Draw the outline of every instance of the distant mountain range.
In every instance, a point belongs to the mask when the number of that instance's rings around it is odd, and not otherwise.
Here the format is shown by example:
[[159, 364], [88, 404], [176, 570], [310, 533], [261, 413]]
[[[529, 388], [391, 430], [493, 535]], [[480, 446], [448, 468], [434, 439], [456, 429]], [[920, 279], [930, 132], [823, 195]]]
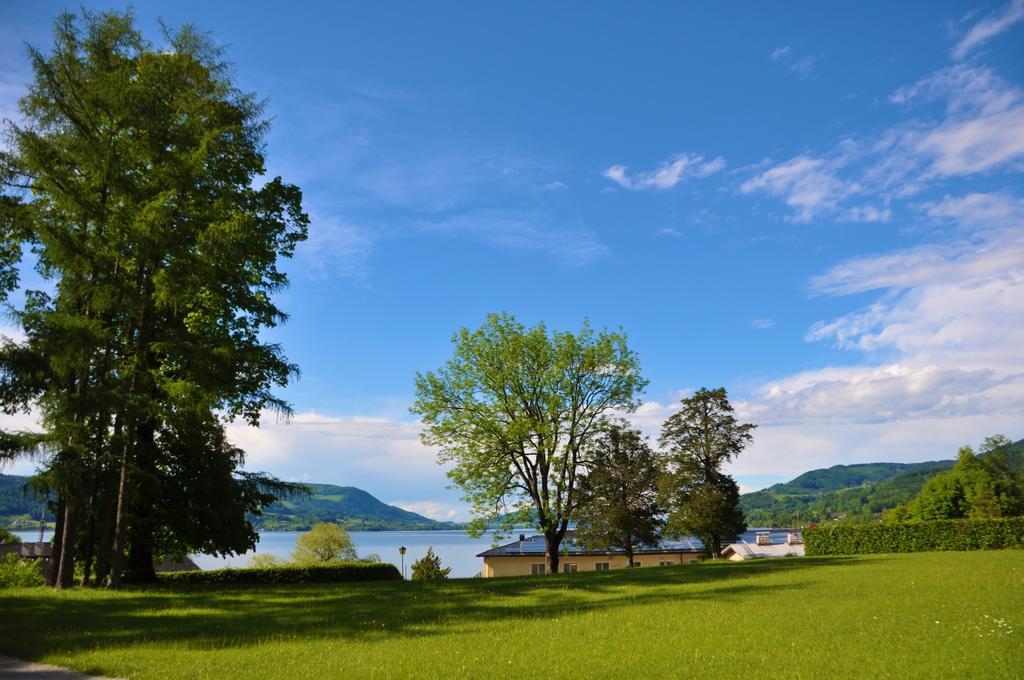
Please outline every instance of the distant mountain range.
[[[740, 501], [750, 526], [791, 526], [801, 523], [837, 520], [847, 523], [868, 522], [878, 519], [883, 511], [914, 498], [928, 479], [953, 467], [953, 459], [918, 463], [873, 463], [835, 466], [809, 471], [788, 482], [777, 484], [759, 491], [743, 494]], [[309, 484], [313, 489], [312, 496], [278, 501], [267, 507], [261, 516], [253, 518], [254, 525], [261, 530], [304, 530], [319, 522], [335, 522], [353, 530], [439, 530], [464, 528], [462, 524], [439, 521], [384, 503], [363, 489], [325, 484]], [[43, 501], [31, 492], [24, 493], [27, 477], [0, 474], [0, 525], [27, 528], [37, 526]], [[1024, 439], [1013, 444], [1008, 451], [1011, 463], [1018, 472], [1024, 472]]]
[[429, 530], [460, 529], [463, 525], [450, 522], [440, 522], [401, 508], [386, 504], [362, 489], [325, 484], [308, 484], [314, 491], [313, 496], [278, 501], [267, 507], [259, 517], [254, 518], [254, 523], [258, 528], [266, 530], [304, 530], [319, 522], [336, 522], [351, 530], [373, 531], [380, 530]]
[[[759, 491], [743, 494], [740, 501], [749, 526], [790, 526], [801, 523], [837, 520], [847, 523], [863, 523], [878, 519], [884, 511], [914, 498], [928, 479], [953, 467], [955, 460], [940, 460], [921, 463], [878, 463], [842, 465], [807, 472], [786, 483], [777, 484]], [[1011, 464], [1019, 472], [1024, 472], [1024, 439], [1013, 444], [1008, 451]]]
[[[314, 489], [311, 496], [278, 501], [267, 507], [261, 516], [252, 517], [255, 527], [264, 530], [304, 530], [319, 522], [331, 522], [340, 524], [351, 530], [371, 531], [382, 530], [427, 530], [460, 529], [462, 525], [450, 522], [439, 522], [413, 512], [386, 504], [362, 489], [324, 484], [309, 484]], [[43, 501], [31, 492], [24, 493], [27, 477], [10, 475], [0, 475], [0, 525], [28, 528], [37, 526]]]

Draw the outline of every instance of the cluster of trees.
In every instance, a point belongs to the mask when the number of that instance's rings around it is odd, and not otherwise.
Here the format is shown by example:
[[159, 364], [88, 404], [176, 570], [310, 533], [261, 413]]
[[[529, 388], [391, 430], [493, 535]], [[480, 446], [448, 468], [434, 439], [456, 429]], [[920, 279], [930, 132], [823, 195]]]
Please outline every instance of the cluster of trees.
[[44, 432], [5, 432], [0, 437], [0, 456], [37, 456], [43, 471], [35, 482], [55, 498], [56, 532], [49, 583], [61, 588], [79, 582], [117, 586], [123, 576], [152, 580], [154, 555], [199, 551], [218, 554], [241, 553], [254, 545], [257, 535], [245, 517], [268, 505], [277, 495], [302, 489], [265, 476], [241, 471], [244, 453], [226, 440], [224, 424], [236, 417], [256, 426], [264, 409], [287, 413], [289, 406], [271, 393], [298, 373], [277, 345], [263, 340], [263, 332], [287, 318], [271, 299], [288, 281], [277, 265], [307, 236], [299, 189], [276, 178], [263, 182], [265, 121], [260, 100], [237, 89], [217, 47], [190, 27], [164, 33], [162, 45], [154, 46], [137, 31], [130, 13], [83, 13], [58, 17], [51, 51], [28, 50], [35, 78], [20, 103], [21, 124], [7, 123], [8, 148], [0, 158], [0, 302], [18, 290], [20, 265], [26, 247], [44, 286], [28, 292], [14, 313], [25, 339], [0, 346], [0, 406], [6, 412], [35, 411]]
[[545, 536], [547, 573], [558, 573], [559, 548], [570, 526], [576, 524], [580, 540], [593, 548], [623, 548], [631, 558], [635, 547], [682, 535], [698, 535], [709, 554], [718, 554], [721, 540], [746, 529], [736, 482], [721, 469], [751, 441], [754, 425], [737, 422], [724, 389], [702, 389], [682, 401], [682, 409], [663, 424], [660, 453], [620, 420], [621, 414], [635, 409], [645, 384], [636, 354], [628, 348], [624, 332], [596, 331], [586, 323], [579, 333], [549, 331], [543, 323], [528, 329], [508, 314], [494, 314], [477, 330], [462, 329], [453, 337], [454, 355], [440, 370], [417, 375], [417, 400], [412, 410], [424, 420], [423, 442], [440, 448], [439, 460], [453, 464], [449, 476], [474, 508], [470, 531], [479, 534], [490, 524], [505, 532], [522, 523], [533, 522]]
[[919, 494], [912, 500], [897, 506], [885, 514], [885, 520], [896, 521], [912, 519], [929, 520], [952, 519], [987, 519], [1024, 515], [1024, 476], [1016, 472], [1010, 462], [1008, 450], [1013, 444], [1006, 436], [996, 435], [984, 440], [977, 455], [970, 446], [960, 448], [956, 463], [951, 470], [937, 475], [925, 482]]

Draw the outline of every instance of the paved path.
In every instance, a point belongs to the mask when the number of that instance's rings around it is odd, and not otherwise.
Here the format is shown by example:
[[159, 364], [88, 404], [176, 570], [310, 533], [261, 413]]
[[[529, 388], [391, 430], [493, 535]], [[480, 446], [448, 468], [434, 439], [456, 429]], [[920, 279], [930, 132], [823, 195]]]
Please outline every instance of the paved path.
[[0, 679], [9, 680], [104, 680], [95, 676], [89, 676], [64, 668], [56, 666], [26, 662], [12, 657], [0, 656]]

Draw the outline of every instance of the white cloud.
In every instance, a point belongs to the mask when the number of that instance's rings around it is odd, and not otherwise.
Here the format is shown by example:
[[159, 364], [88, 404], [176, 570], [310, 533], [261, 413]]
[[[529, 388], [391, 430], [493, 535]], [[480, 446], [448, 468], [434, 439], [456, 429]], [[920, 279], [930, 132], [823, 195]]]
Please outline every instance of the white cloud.
[[973, 26], [958, 44], [954, 48], [952, 53], [955, 59], [960, 60], [966, 57], [968, 53], [990, 39], [1008, 30], [1014, 25], [1024, 19], [1024, 0], [1012, 0], [999, 11], [990, 14]]
[[[758, 424], [753, 446], [732, 465], [732, 472], [746, 486], [767, 484], [821, 466], [879, 461], [907, 462], [952, 457], [959, 445], [979, 442], [986, 434], [1003, 433], [1015, 438], [1022, 437], [1020, 414], [1024, 412], [1024, 293], [1024, 201], [1007, 193], [976, 193], [919, 204], [915, 208], [924, 219], [953, 224], [955, 232], [945, 240], [871, 256], [853, 258], [840, 263], [811, 280], [812, 292], [833, 295], [876, 293], [879, 297], [868, 305], [811, 327], [806, 338], [812, 342], [830, 342], [857, 355], [851, 364], [804, 371], [765, 382], [732, 395], [738, 418]], [[678, 405], [649, 401], [630, 420], [653, 436]]]
[[569, 187], [564, 182], [558, 181], [553, 181], [545, 184], [542, 188], [546, 191], [562, 191], [567, 189]]
[[765, 318], [761, 319], [755, 319], [751, 321], [751, 325], [754, 329], [761, 330], [765, 330], [773, 327], [775, 324], [774, 320]]
[[[329, 415], [314, 411], [299, 412], [286, 423], [267, 413], [258, 429], [239, 422], [228, 425], [229, 440], [246, 451], [246, 469], [266, 471], [281, 478], [359, 487], [381, 499], [422, 499], [429, 493], [440, 517], [446, 518], [451, 509], [458, 514], [457, 522], [468, 518], [457, 492], [446, 489], [450, 483], [445, 474], [445, 468], [436, 463], [436, 451], [419, 442], [420, 425], [416, 422], [385, 416]], [[426, 500], [403, 502], [416, 513], [427, 506], [415, 505]]]
[[788, 64], [789, 71], [796, 74], [802, 79], [812, 79], [815, 75], [815, 71], [818, 61], [818, 57], [806, 55], [799, 57], [791, 45], [785, 45], [777, 48], [772, 51], [769, 56], [772, 61], [781, 62]]
[[362, 278], [366, 275], [369, 258], [374, 246], [375, 239], [365, 228], [310, 210], [309, 239], [298, 247], [296, 257], [305, 266], [303, 272], [318, 278], [325, 278], [331, 276]]
[[417, 228], [429, 232], [476, 236], [498, 246], [526, 252], [539, 252], [549, 254], [568, 266], [582, 266], [601, 258], [608, 254], [608, 248], [588, 227], [581, 225], [566, 226], [552, 223], [552, 217], [539, 212], [512, 210], [479, 210], [435, 220], [420, 220], [413, 223]]
[[809, 79], [814, 77], [817, 61], [817, 57], [805, 56], [794, 61], [790, 66], [790, 70], [798, 75], [803, 79]]
[[842, 213], [839, 217], [840, 221], [851, 222], [869, 223], [880, 222], [888, 222], [891, 218], [891, 209], [887, 207], [879, 208], [873, 205], [867, 204], [864, 205], [851, 207]]
[[460, 521], [459, 519], [465, 511], [465, 508], [461, 506], [455, 506], [450, 503], [428, 500], [414, 501], [392, 500], [387, 501], [387, 503], [405, 510], [416, 513], [437, 521]]
[[742, 193], [762, 192], [779, 198], [796, 211], [795, 221], [806, 222], [818, 214], [832, 209], [843, 199], [859, 191], [858, 185], [839, 179], [838, 174], [841, 161], [823, 159], [803, 154], [771, 168], [742, 183], [740, 189]]
[[[910, 119], [863, 138], [843, 138], [824, 154], [804, 153], [768, 167], [759, 166], [756, 174], [740, 184], [741, 193], [763, 193], [783, 200], [794, 212], [792, 219], [804, 222], [816, 217], [831, 216], [843, 222], [884, 222], [892, 219], [891, 202], [923, 191], [950, 178], [1002, 172], [1019, 172], [1024, 166], [1024, 91], [1006, 82], [989, 67], [960, 64], [939, 70], [910, 85], [897, 89], [889, 100], [906, 108], [935, 101], [945, 102], [944, 113], [939, 119], [924, 118]], [[853, 198], [861, 199], [860, 205], [848, 205]]]
[[657, 230], [656, 235], [662, 236], [677, 237], [681, 237], [682, 233], [676, 229], [670, 228], [662, 228]]
[[719, 172], [726, 167], [726, 161], [721, 157], [716, 157], [706, 162], [703, 155], [682, 153], [671, 156], [653, 170], [630, 176], [627, 167], [622, 165], [612, 165], [603, 172], [603, 176], [622, 187], [633, 190], [643, 190], [648, 189], [665, 190], [673, 188], [685, 179], [692, 177], [702, 178]]

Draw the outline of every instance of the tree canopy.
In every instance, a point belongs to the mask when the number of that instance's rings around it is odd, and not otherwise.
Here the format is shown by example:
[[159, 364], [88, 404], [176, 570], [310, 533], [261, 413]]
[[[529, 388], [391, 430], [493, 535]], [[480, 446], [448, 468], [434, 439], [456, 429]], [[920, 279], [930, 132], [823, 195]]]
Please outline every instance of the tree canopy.
[[449, 476], [464, 493], [475, 517], [470, 529], [479, 535], [489, 520], [502, 519], [498, 529], [507, 531], [518, 522], [529, 521], [531, 509], [536, 513], [536, 524], [546, 538], [548, 572], [557, 573], [559, 546], [576, 511], [578, 478], [584, 463], [584, 450], [605, 427], [612, 412], [633, 410], [646, 381], [640, 375], [638, 356], [628, 348], [624, 332], [596, 331], [586, 323], [578, 333], [548, 330], [543, 323], [528, 329], [507, 313], [489, 315], [479, 330], [461, 329], [454, 337], [454, 356], [439, 370], [416, 375], [417, 400], [411, 410], [424, 419], [423, 443], [440, 448], [439, 461], [453, 464]]
[[733, 478], [722, 471], [723, 466], [741, 452], [752, 440], [751, 432], [757, 425], [739, 422], [733, 414], [734, 410], [724, 388], [712, 389], [702, 388], [693, 395], [682, 400], [682, 409], [669, 417], [663, 425], [660, 443], [666, 449], [667, 471], [661, 484], [663, 501], [668, 510], [666, 536], [696, 535], [701, 539], [706, 554], [719, 556], [723, 537], [733, 537], [746, 529], [746, 522], [739, 504], [739, 489]]
[[631, 567], [636, 547], [659, 544], [662, 522], [658, 483], [661, 473], [658, 456], [639, 431], [622, 424], [614, 424], [593, 441], [587, 452], [587, 473], [581, 478], [579, 507], [575, 517], [578, 542], [587, 549], [596, 550], [620, 549], [624, 551]]
[[336, 562], [354, 561], [358, 560], [358, 554], [349, 534], [345, 529], [334, 523], [318, 523], [308, 531], [299, 535], [292, 556], [292, 561], [299, 565], [320, 564]]

